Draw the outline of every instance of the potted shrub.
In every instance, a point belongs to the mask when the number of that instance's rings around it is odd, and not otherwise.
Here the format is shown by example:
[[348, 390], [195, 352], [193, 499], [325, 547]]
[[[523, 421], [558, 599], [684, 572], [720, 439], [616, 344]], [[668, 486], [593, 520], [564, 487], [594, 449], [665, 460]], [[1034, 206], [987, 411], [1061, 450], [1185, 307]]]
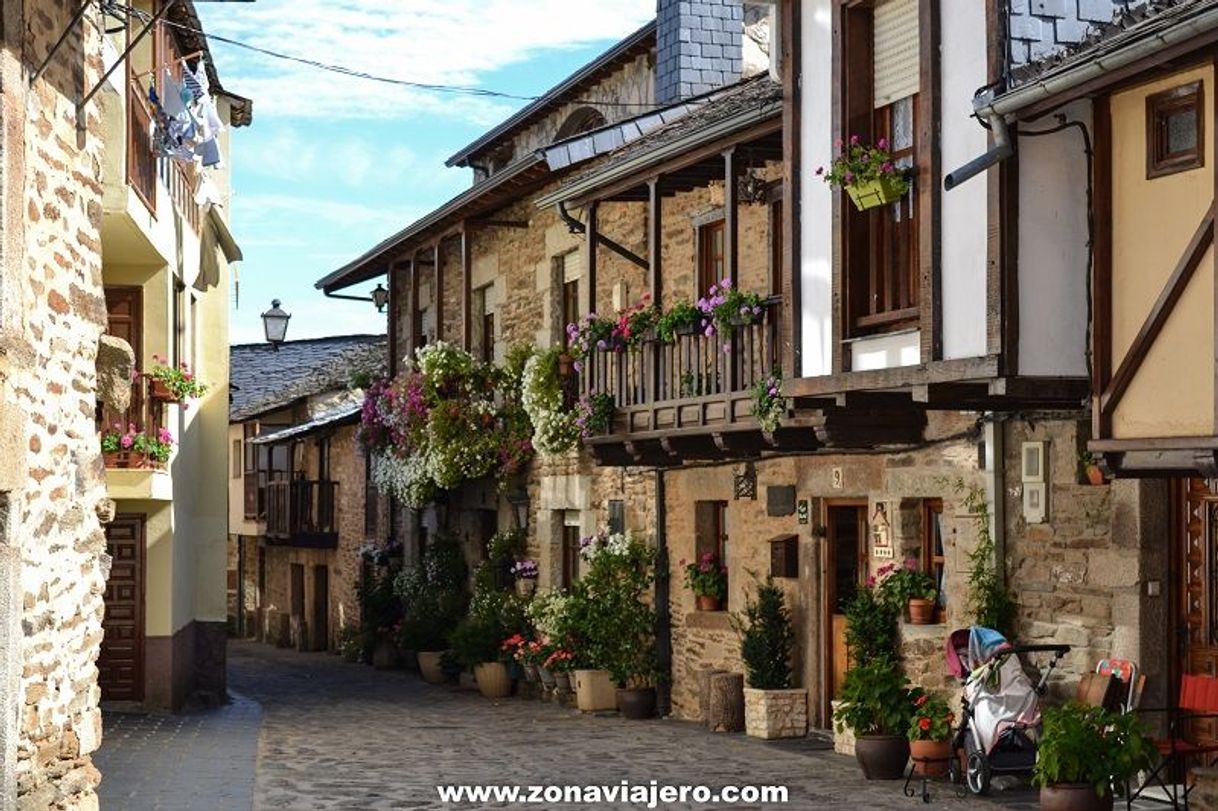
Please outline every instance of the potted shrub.
[[176, 367], [163, 363], [159, 355], [153, 355], [154, 366], [143, 375], [150, 383], [149, 394], [152, 399], [164, 402], [179, 403], [203, 396], [209, 388], [196, 380], [187, 363], [183, 362]]
[[849, 728], [855, 736], [856, 757], [867, 780], [901, 778], [909, 757], [910, 747], [906, 734], [913, 705], [912, 695], [898, 662], [889, 656], [881, 656], [868, 662], [855, 664], [847, 673], [839, 695], [840, 702], [834, 714], [834, 722], [840, 728]]
[[802, 737], [807, 734], [807, 690], [793, 688], [792, 656], [795, 642], [795, 635], [783, 591], [770, 580], [757, 586], [756, 599], [747, 601], [743, 620], [732, 619], [741, 637], [741, 654], [745, 669], [745, 728], [749, 736], [767, 739]]
[[864, 144], [859, 136], [853, 134], [846, 145], [839, 139], [836, 144], [839, 154], [832, 162], [828, 170], [823, 167], [817, 168], [817, 174], [832, 186], [843, 188], [859, 211], [897, 202], [910, 190], [910, 182], [906, 170], [896, 165], [886, 139], [881, 139], [874, 145]]
[[463, 553], [458, 544], [448, 537], [440, 536], [425, 549], [419, 565], [401, 571], [393, 581], [393, 589], [404, 615], [400, 637], [402, 647], [415, 651], [420, 675], [430, 684], [442, 684], [448, 680], [443, 668], [442, 658], [449, 645], [449, 637], [465, 612], [467, 601], [466, 589], [467, 571]]
[[1113, 787], [1125, 784], [1139, 772], [1152, 766], [1157, 755], [1153, 740], [1145, 734], [1142, 723], [1135, 713], [1121, 714], [1075, 702], [1060, 707], [1044, 709], [1043, 726], [1032, 781], [1040, 787], [1041, 808], [1050, 811], [1106, 811], [1113, 808]]
[[717, 285], [712, 285], [705, 296], [699, 299], [696, 305], [702, 316], [701, 326], [705, 335], [709, 338], [717, 334], [730, 335], [733, 328], [745, 326], [759, 322], [762, 318], [765, 311], [765, 300], [757, 293], [744, 293], [734, 286], [731, 279], [723, 279]]
[[698, 611], [718, 611], [722, 602], [727, 597], [727, 569], [713, 552], [706, 552], [695, 562], [686, 564], [683, 559], [680, 564], [685, 570], [685, 586], [694, 593]]
[[640, 300], [630, 307], [620, 312], [611, 332], [612, 344], [617, 351], [636, 348], [649, 337], [659, 318], [659, 311], [651, 302], [651, 294], [645, 293]]
[[899, 611], [904, 613], [912, 624], [919, 625], [934, 624], [936, 617], [936, 602], [938, 594], [931, 576], [921, 570], [917, 558], [906, 558], [903, 566], [898, 568], [893, 564], [888, 564], [879, 570], [878, 575], [883, 578], [879, 589], [881, 598]]
[[598, 393], [586, 393], [581, 396], [575, 407], [575, 425], [579, 432], [581, 437], [585, 439], [595, 436], [609, 433], [612, 427], [615, 408], [615, 400], [611, 394], [602, 392]]
[[777, 370], [766, 378], [758, 381], [753, 388], [753, 413], [763, 431], [771, 434], [779, 428], [782, 418], [786, 416], [787, 408], [786, 399], [782, 394], [782, 379], [780, 371]]
[[126, 431], [117, 423], [101, 434], [101, 448], [105, 467], [112, 469], [139, 469], [163, 467], [170, 460], [174, 443], [173, 434], [167, 429], [161, 428], [153, 435], [138, 428], [133, 424], [128, 424]]
[[941, 697], [923, 694], [916, 698], [908, 732], [911, 759], [915, 762], [914, 773], [929, 777], [937, 777], [947, 774], [952, 756], [951, 738], [954, 715]]
[[1079, 462], [1084, 472], [1088, 483], [1093, 486], [1101, 486], [1106, 483], [1104, 474], [1097, 461], [1093, 455], [1087, 450], [1082, 450], [1079, 455]]

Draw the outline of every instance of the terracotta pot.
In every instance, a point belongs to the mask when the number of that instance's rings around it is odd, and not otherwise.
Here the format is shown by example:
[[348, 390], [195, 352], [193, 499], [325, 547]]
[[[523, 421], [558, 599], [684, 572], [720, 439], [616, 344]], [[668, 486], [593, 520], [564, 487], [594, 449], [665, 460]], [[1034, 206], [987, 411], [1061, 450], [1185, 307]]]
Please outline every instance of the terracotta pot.
[[914, 774], [930, 777], [939, 777], [947, 774], [952, 756], [951, 740], [939, 741], [916, 740], [910, 742], [910, 757], [915, 762]]
[[479, 690], [484, 697], [493, 699], [509, 697], [512, 691], [512, 681], [509, 676], [507, 668], [503, 662], [490, 662], [476, 665], [474, 669], [474, 675]]
[[616, 689], [616, 695], [617, 708], [624, 718], [635, 720], [641, 720], [654, 717], [656, 709], [656, 692], [654, 687], [642, 688]]
[[538, 666], [537, 670], [539, 679], [545, 688], [552, 689], [555, 687], [556, 674], [543, 666]]
[[1115, 806], [1111, 790], [1102, 797], [1098, 796], [1092, 784], [1056, 784], [1042, 787], [1040, 791], [1040, 808], [1044, 811], [1110, 811]]
[[103, 454], [105, 468], [111, 469], [153, 469], [160, 466], [156, 463], [151, 461], [146, 454], [133, 451], [117, 451]]
[[149, 396], [154, 400], [167, 403], [177, 403], [181, 400], [168, 388], [164, 382], [158, 379], [150, 379]]
[[607, 711], [616, 709], [617, 705], [616, 696], [616, 687], [608, 671], [592, 669], [579, 669], [574, 672], [574, 684], [578, 709], [585, 712]]
[[444, 651], [420, 651], [417, 656], [419, 670], [425, 682], [432, 684], [443, 684], [447, 682], [448, 678], [442, 666]]
[[1106, 483], [1103, 472], [1098, 465], [1092, 464], [1087, 466], [1086, 471], [1087, 478], [1090, 484], [1094, 486], [1101, 486]]
[[935, 615], [935, 605], [931, 601], [919, 598], [911, 598], [908, 604], [908, 608], [910, 623], [916, 625], [929, 625], [934, 623]]
[[716, 611], [720, 610], [720, 599], [712, 595], [697, 595], [696, 599], [697, 609], [700, 611]]
[[869, 780], [893, 780], [903, 777], [910, 753], [909, 741], [903, 736], [858, 736], [855, 743], [855, 753], [865, 778]]
[[554, 687], [557, 692], [564, 695], [571, 693], [573, 691], [570, 672], [562, 671], [558, 671], [553, 673], [552, 677], [555, 683]]

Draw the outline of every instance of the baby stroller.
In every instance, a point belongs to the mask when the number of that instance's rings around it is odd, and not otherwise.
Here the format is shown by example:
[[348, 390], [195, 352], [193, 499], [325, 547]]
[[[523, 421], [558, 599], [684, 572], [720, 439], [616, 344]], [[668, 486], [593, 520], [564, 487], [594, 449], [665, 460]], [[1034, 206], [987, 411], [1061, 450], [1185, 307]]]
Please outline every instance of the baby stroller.
[[[995, 775], [1030, 776], [1035, 763], [1041, 722], [1039, 704], [1053, 670], [1070, 648], [1064, 645], [1012, 645], [996, 630], [975, 626], [954, 631], [947, 640], [946, 655], [949, 671], [963, 683], [962, 719], [953, 741], [954, 757], [950, 764], [952, 782], [964, 782], [974, 795], [986, 794]], [[1020, 656], [1051, 654], [1051, 658], [1035, 685], [1028, 676]], [[965, 764], [962, 776], [959, 754], [962, 750]]]

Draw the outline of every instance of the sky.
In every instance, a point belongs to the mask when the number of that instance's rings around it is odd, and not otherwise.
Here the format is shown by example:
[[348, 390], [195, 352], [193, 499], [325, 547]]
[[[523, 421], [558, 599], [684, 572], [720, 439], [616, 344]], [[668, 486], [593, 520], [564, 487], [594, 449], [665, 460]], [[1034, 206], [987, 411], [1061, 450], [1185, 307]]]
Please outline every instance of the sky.
[[[264, 340], [260, 315], [278, 297], [291, 315], [288, 340], [385, 330], [385, 322], [371, 304], [328, 299], [312, 287], [316, 281], [456, 195], [471, 183], [470, 170], [444, 168], [445, 159], [520, 108], [526, 102], [425, 92], [326, 72], [213, 41], [210, 45], [224, 88], [254, 100], [254, 125], [232, 132], [232, 228], [246, 258], [237, 267], [239, 296], [233, 295], [230, 330], [232, 344]], [[253, 3], [200, 2], [196, 5], [206, 31], [279, 52], [398, 79], [488, 89], [528, 96], [538, 95], [654, 16], [655, 0], [257, 0]], [[344, 292], [365, 295], [377, 284], [373, 281]]]

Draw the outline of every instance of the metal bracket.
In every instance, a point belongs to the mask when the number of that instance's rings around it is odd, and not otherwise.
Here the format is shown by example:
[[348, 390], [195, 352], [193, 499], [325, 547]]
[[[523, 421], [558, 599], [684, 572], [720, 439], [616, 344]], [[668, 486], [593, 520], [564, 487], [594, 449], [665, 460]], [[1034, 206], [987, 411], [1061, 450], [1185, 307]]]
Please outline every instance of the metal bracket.
[[61, 34], [33, 75], [30, 80], [31, 87], [42, 77], [52, 60], [74, 29], [79, 25], [85, 14], [92, 4], [94, 0], [85, 0], [75, 13], [71, 21]]
[[[77, 128], [83, 131], [85, 122], [84, 113], [85, 108], [113, 74], [126, 60], [133, 51], [164, 17], [172, 7], [176, 5], [179, 0], [167, 0], [148, 21], [144, 28], [131, 40], [128, 46], [114, 63], [99, 80], [95, 86], [84, 96], [77, 106]], [[86, 0], [87, 4], [92, 0]]]

